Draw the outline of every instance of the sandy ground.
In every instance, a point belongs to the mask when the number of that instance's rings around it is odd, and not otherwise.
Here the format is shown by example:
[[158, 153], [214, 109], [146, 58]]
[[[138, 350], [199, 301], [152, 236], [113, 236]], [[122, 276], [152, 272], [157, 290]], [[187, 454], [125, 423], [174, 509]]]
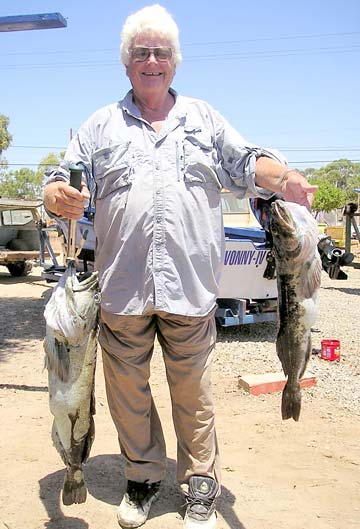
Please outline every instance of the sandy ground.
[[[299, 423], [280, 420], [280, 394], [252, 398], [237, 386], [238, 373], [214, 368], [214, 388], [217, 410], [217, 427], [222, 457], [223, 493], [218, 505], [218, 529], [358, 529], [360, 525], [360, 418], [314, 394], [308, 401], [304, 392], [302, 415]], [[4, 267], [0, 267], [0, 370], [0, 415], [1, 425], [0, 448], [1, 465], [0, 480], [0, 529], [109, 529], [117, 527], [116, 508], [125, 486], [115, 430], [107, 407], [100, 358], [96, 375], [96, 436], [86, 471], [88, 498], [85, 504], [66, 507], [61, 504], [60, 495], [64, 472], [63, 465], [50, 439], [52, 419], [48, 408], [47, 375], [43, 368], [42, 340], [44, 335], [43, 309], [45, 295], [52, 286], [41, 280], [39, 268], [26, 278], [11, 278]], [[163, 422], [168, 448], [168, 475], [162, 486], [162, 496], [154, 505], [146, 527], [150, 529], [177, 529], [182, 527], [183, 502], [175, 481], [175, 465], [176, 443], [170, 414], [169, 399], [160, 352], [156, 349], [153, 361], [152, 388]], [[250, 348], [257, 347], [248, 330], [245, 339], [239, 329], [239, 341], [247, 340]], [[358, 288], [351, 300], [358, 319]], [[341, 295], [334, 286], [334, 296]]]

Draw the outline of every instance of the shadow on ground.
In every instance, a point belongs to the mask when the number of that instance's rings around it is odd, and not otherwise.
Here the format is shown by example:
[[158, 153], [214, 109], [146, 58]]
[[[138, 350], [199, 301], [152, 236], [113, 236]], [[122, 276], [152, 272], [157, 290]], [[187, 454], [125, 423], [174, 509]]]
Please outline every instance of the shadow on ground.
[[[222, 327], [218, 326], [217, 331], [217, 342], [249, 342], [253, 343], [266, 341], [275, 342], [277, 331], [277, 321], [272, 322], [268, 322], [254, 323], [243, 325], [227, 327]], [[256, 332], [253, 331], [256, 327]]]
[[17, 277], [12, 276], [7, 270], [6, 266], [0, 266], [0, 283], [7, 284], [31, 283], [36, 283], [44, 280], [39, 274], [33, 272], [28, 275]]
[[0, 337], [0, 360], [4, 360], [8, 354], [21, 354], [22, 350], [19, 346], [19, 342], [26, 342], [35, 339], [43, 339], [45, 335], [45, 321], [43, 315], [45, 302], [43, 298], [31, 298], [26, 297], [22, 298], [4, 298], [0, 300], [0, 328], [2, 329]]
[[[120, 455], [116, 454], [108, 454], [91, 457], [85, 467], [85, 477], [88, 490], [88, 494], [100, 501], [115, 506], [119, 504], [127, 483], [124, 477], [124, 465]], [[61, 493], [65, 472], [61, 470], [46, 476], [39, 481], [39, 495], [46, 509], [49, 519], [45, 524], [46, 529], [89, 529], [88, 523], [83, 519], [65, 516], [61, 507]], [[176, 464], [174, 460], [167, 459], [167, 475], [162, 485], [161, 492], [163, 500], [154, 503], [150, 513], [149, 519], [156, 518], [170, 512], [178, 513], [183, 517], [185, 509], [184, 499], [176, 482]], [[231, 529], [246, 529], [237, 516], [233, 508], [235, 497], [231, 491], [223, 487], [221, 497], [218, 502], [218, 510]], [[116, 526], [116, 514], [114, 509], [114, 521]]]
[[344, 293], [346, 294], [355, 295], [360, 295], [360, 289], [358, 288], [350, 288], [342, 287], [344, 288], [329, 286], [331, 287], [326, 287], [325, 286], [326, 290], [331, 290]]

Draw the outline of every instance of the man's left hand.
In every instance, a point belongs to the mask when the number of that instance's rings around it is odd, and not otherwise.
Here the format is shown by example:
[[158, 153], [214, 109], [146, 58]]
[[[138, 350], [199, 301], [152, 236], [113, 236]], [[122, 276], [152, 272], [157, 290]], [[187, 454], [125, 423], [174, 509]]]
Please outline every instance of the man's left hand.
[[285, 200], [291, 202], [295, 202], [301, 205], [303, 205], [310, 209], [314, 200], [314, 193], [318, 190], [318, 186], [310, 184], [305, 177], [295, 170], [287, 173], [280, 187]]

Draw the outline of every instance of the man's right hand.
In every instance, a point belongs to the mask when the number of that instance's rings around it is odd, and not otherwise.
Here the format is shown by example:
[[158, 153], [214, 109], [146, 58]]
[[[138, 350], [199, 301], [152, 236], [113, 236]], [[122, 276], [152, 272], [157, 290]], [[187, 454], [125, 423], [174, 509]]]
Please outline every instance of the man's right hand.
[[45, 207], [51, 212], [56, 215], [70, 219], [78, 220], [84, 215], [84, 203], [91, 197], [88, 189], [84, 183], [81, 184], [81, 192], [68, 184], [70, 183], [63, 181], [56, 181], [45, 186], [43, 193], [43, 199]]

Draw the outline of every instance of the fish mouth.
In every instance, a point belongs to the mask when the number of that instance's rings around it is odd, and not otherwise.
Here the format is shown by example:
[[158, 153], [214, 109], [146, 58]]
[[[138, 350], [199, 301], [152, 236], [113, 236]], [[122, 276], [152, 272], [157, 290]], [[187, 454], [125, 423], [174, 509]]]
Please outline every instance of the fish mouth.
[[84, 278], [79, 278], [75, 275], [74, 277], [73, 275], [73, 286], [74, 292], [80, 292], [88, 290], [91, 290], [98, 287], [98, 272], [96, 271], [97, 272], [92, 272], [90, 276], [83, 279]]
[[285, 231], [291, 233], [295, 232], [295, 227], [293, 219], [291, 215], [287, 210], [282, 201], [277, 200], [271, 205], [272, 209], [273, 216], [276, 220], [276, 223]]
[[92, 272], [89, 275], [85, 274], [82, 276], [78, 276], [75, 261], [68, 263], [68, 269], [70, 269], [68, 273], [71, 280], [71, 287], [74, 292], [82, 292], [88, 290], [96, 289], [98, 286], [98, 271]]

